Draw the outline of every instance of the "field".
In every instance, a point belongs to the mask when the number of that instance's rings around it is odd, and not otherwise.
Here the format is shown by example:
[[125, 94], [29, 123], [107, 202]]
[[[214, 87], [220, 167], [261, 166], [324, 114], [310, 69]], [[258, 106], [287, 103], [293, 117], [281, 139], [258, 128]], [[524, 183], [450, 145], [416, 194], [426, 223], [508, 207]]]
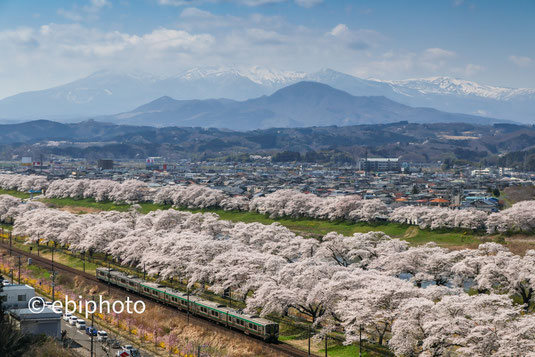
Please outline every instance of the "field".
[[14, 190], [6, 190], [0, 189], [0, 194], [7, 194], [18, 198], [25, 199], [30, 197], [30, 194], [25, 192], [22, 192]]
[[[297, 234], [307, 237], [318, 238], [333, 231], [346, 235], [351, 235], [358, 232], [381, 231], [392, 237], [403, 239], [417, 245], [433, 241], [440, 245], [453, 248], [461, 246], [476, 246], [479, 241], [478, 236], [469, 231], [439, 231], [423, 230], [413, 226], [385, 222], [375, 224], [357, 223], [345, 221], [337, 222], [304, 218], [274, 218], [254, 212], [230, 211], [225, 211], [221, 209], [191, 209], [181, 208], [181, 210], [192, 212], [210, 212], [218, 214], [222, 219], [238, 222], [250, 223], [255, 222], [266, 224], [277, 222], [288, 228]], [[122, 211], [128, 211], [131, 206], [126, 204], [116, 204], [112, 202], [97, 202], [92, 199], [85, 199], [77, 200], [69, 198], [45, 198], [40, 200], [52, 207], [68, 210], [73, 213], [82, 213], [113, 210]], [[142, 202], [140, 212], [145, 213], [159, 209], [170, 209], [172, 206]]]
[[[266, 224], [277, 222], [288, 228], [297, 234], [312, 238], [319, 238], [330, 232], [337, 232], [341, 234], [348, 235], [359, 232], [382, 231], [390, 236], [408, 241], [412, 245], [420, 245], [430, 242], [434, 242], [441, 246], [453, 249], [468, 248], [476, 248], [478, 244], [487, 241], [495, 241], [505, 245], [512, 251], [521, 255], [528, 249], [535, 249], [535, 238], [530, 236], [488, 236], [481, 232], [475, 233], [469, 230], [436, 230], [420, 229], [419, 227], [385, 222], [372, 224], [368, 223], [357, 223], [345, 221], [337, 222], [304, 218], [274, 218], [254, 212], [230, 211], [225, 211], [221, 209], [194, 209], [180, 208], [180, 210], [192, 212], [210, 212], [218, 214], [223, 219], [238, 222], [250, 223], [255, 222]], [[43, 198], [39, 200], [51, 207], [60, 209], [79, 214], [113, 210], [125, 212], [132, 208], [130, 204], [116, 204], [112, 202], [97, 202], [92, 199], [83, 199], [77, 200], [70, 198]], [[140, 204], [140, 212], [145, 214], [158, 209], [170, 209], [172, 206], [145, 202]], [[16, 191], [0, 190], [0, 194], [8, 194], [27, 199], [28, 194]]]

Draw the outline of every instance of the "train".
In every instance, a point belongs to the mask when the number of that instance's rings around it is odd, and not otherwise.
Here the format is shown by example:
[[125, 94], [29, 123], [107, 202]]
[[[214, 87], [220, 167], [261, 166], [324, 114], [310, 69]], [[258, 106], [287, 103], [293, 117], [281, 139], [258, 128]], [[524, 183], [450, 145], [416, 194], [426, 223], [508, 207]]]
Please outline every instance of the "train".
[[186, 294], [171, 288], [141, 279], [116, 270], [101, 267], [96, 269], [96, 276], [99, 280], [162, 303], [204, 318], [225, 326], [262, 339], [267, 342], [277, 342], [279, 335], [279, 327], [278, 323], [253, 315], [246, 314], [239, 310], [230, 308], [225, 305], [206, 300], [196, 295]]

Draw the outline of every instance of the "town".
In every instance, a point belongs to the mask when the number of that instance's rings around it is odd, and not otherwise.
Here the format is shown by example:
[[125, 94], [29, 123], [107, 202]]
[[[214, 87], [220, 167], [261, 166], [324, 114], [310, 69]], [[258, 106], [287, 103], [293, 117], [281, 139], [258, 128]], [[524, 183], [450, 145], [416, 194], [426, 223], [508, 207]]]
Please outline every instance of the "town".
[[220, 190], [232, 196], [258, 197], [283, 189], [289, 189], [324, 197], [332, 197], [357, 194], [366, 199], [378, 199], [393, 207], [408, 205], [448, 207], [458, 209], [475, 209], [496, 213], [504, 204], [500, 200], [500, 192], [510, 187], [534, 185], [535, 173], [518, 171], [508, 168], [485, 168], [466, 165], [444, 170], [440, 162], [431, 164], [400, 162], [398, 158], [364, 158], [355, 165], [332, 165], [288, 162], [284, 163], [271, 163], [270, 158], [251, 154], [252, 162], [198, 162], [187, 160], [171, 163], [160, 157], [150, 157], [143, 161], [118, 161], [102, 159], [95, 162], [83, 160], [73, 160], [42, 162], [34, 161], [30, 158], [23, 158], [22, 162], [3, 162], [0, 173], [18, 173], [44, 175], [50, 180], [70, 178], [81, 179], [106, 179], [120, 182], [131, 179], [143, 181], [153, 188], [171, 185], [201, 185]]

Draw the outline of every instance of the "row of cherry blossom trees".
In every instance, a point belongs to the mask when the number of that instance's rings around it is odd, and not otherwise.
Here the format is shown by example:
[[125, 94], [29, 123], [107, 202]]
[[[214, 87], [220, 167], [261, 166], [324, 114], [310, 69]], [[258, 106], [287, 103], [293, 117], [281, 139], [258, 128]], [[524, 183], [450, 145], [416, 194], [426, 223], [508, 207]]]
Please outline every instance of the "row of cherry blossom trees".
[[123, 182], [101, 179], [97, 180], [81, 179], [65, 179], [51, 181], [46, 192], [46, 196], [52, 198], [71, 198], [75, 199], [92, 198], [98, 202], [105, 201], [132, 203], [150, 200], [153, 192], [149, 188], [147, 184], [138, 180], [127, 180]]
[[486, 212], [473, 209], [452, 209], [444, 207], [414, 206], [404, 206], [394, 209], [389, 215], [389, 221], [406, 224], [417, 225], [423, 229], [461, 228], [476, 230], [482, 229], [486, 227], [486, 223], [489, 216]]
[[37, 209], [43, 209], [47, 207], [43, 203], [34, 201], [30, 202], [24, 202], [23, 200], [14, 197], [10, 195], [0, 195], [0, 221], [3, 222], [12, 223], [16, 217], [25, 212]]
[[471, 209], [458, 210], [440, 207], [420, 206], [403, 206], [393, 210], [378, 199], [364, 200], [359, 195], [352, 195], [333, 197], [320, 197], [313, 194], [307, 194], [294, 190], [279, 190], [267, 195], [250, 199], [242, 196], [230, 196], [222, 191], [200, 185], [191, 185], [187, 186], [171, 185], [158, 188], [151, 188], [144, 182], [137, 180], [127, 180], [122, 183], [110, 180], [67, 179], [48, 182], [44, 176], [30, 175], [7, 175], [0, 175], [0, 188], [21, 191], [46, 189], [46, 196], [53, 198], [71, 198], [75, 199], [92, 198], [98, 201], [110, 201], [128, 203], [148, 201], [189, 209], [220, 208], [229, 210], [252, 211], [269, 215], [273, 218], [282, 217], [326, 219], [331, 221], [342, 220], [370, 222], [380, 220], [415, 225], [425, 229], [461, 228], [475, 230], [485, 230], [489, 233], [522, 232], [532, 232], [535, 228], [535, 201], [525, 201], [515, 204], [510, 208], [490, 215], [482, 211]]
[[535, 251], [529, 251], [523, 256], [514, 255], [501, 245], [494, 243], [484, 243], [479, 248], [453, 251], [430, 244], [413, 248], [400, 239], [393, 239], [381, 232], [357, 233], [351, 236], [329, 233], [320, 240], [302, 238], [279, 224], [235, 223], [221, 219], [214, 213], [191, 213], [174, 210], [156, 211], [143, 215], [134, 209], [129, 212], [107, 212], [79, 215], [53, 209], [36, 207], [15, 216], [14, 234], [26, 236], [29, 243], [37, 239], [52, 240], [75, 251], [97, 251], [112, 255], [119, 262], [139, 269], [146, 268], [149, 273], [162, 279], [169, 278], [187, 280], [190, 288], [205, 287], [221, 294], [226, 288], [243, 297], [249, 311], [285, 314], [292, 310], [308, 318], [323, 334], [335, 330], [344, 331], [347, 343], [358, 341], [360, 331], [367, 338], [389, 346], [397, 355], [427, 355], [432, 356], [457, 354], [492, 355], [524, 355], [533, 348], [535, 337], [535, 320], [531, 312], [535, 285]]
[[15, 190], [23, 192], [31, 190], [39, 191], [48, 188], [48, 181], [46, 176], [34, 175], [8, 174], [0, 174], [0, 189], [7, 190]]

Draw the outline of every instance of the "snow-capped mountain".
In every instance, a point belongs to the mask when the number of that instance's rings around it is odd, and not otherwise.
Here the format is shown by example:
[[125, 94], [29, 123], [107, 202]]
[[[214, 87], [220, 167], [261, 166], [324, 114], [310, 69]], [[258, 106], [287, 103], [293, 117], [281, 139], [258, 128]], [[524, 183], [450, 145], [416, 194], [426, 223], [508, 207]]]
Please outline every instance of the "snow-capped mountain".
[[163, 97], [139, 107], [130, 112], [99, 118], [99, 121], [133, 125], [150, 125], [159, 127], [174, 126], [197, 126], [211, 128], [226, 128], [240, 131], [247, 130], [288, 127], [333, 126], [331, 125], [343, 126], [363, 124], [383, 124], [402, 121], [410, 121], [414, 123], [436, 123], [467, 122], [475, 124], [491, 124], [498, 121], [494, 119], [455, 113], [448, 113], [429, 108], [413, 108], [388, 99], [383, 96], [355, 96], [322, 83], [307, 81], [302, 81], [283, 88], [268, 96], [263, 96], [243, 101], [209, 99], [205, 100], [175, 100], [169, 97]]
[[224, 98], [240, 101], [265, 95], [269, 95], [282, 88], [301, 81], [312, 81], [322, 83], [357, 96], [383, 96], [403, 104], [415, 107], [430, 107], [444, 111], [506, 119], [526, 123], [535, 123], [535, 90], [495, 87], [458, 79], [439, 77], [398, 81], [387, 81], [363, 79], [326, 68], [313, 73], [282, 71], [255, 66], [246, 68], [211, 67], [190, 69], [171, 76], [158, 76], [136, 71], [100, 71], [78, 80], [56, 87], [44, 90], [22, 93], [0, 100], [0, 119], [11, 120], [15, 119], [24, 120], [41, 118], [72, 121], [79, 119], [125, 112], [163, 96], [167, 96], [180, 100]]
[[263, 86], [267, 86], [271, 85], [275, 86], [280, 84], [285, 85], [290, 82], [300, 81], [308, 75], [304, 72], [282, 71], [256, 66], [237, 69], [226, 67], [216, 67], [194, 68], [184, 71], [173, 78], [188, 80], [196, 80], [208, 78], [218, 78], [232, 76], [247, 78], [253, 82]]
[[[429, 77], [431, 78], [414, 79], [410, 79], [398, 81], [382, 81], [390, 84], [403, 95], [409, 89], [415, 90], [423, 94], [448, 94], [464, 96], [473, 96], [490, 99], [501, 100], [509, 100], [517, 98], [521, 96], [535, 95], [535, 89], [523, 88], [509, 88], [484, 85], [471, 81], [447, 77]], [[412, 95], [409, 91], [406, 95]]]

